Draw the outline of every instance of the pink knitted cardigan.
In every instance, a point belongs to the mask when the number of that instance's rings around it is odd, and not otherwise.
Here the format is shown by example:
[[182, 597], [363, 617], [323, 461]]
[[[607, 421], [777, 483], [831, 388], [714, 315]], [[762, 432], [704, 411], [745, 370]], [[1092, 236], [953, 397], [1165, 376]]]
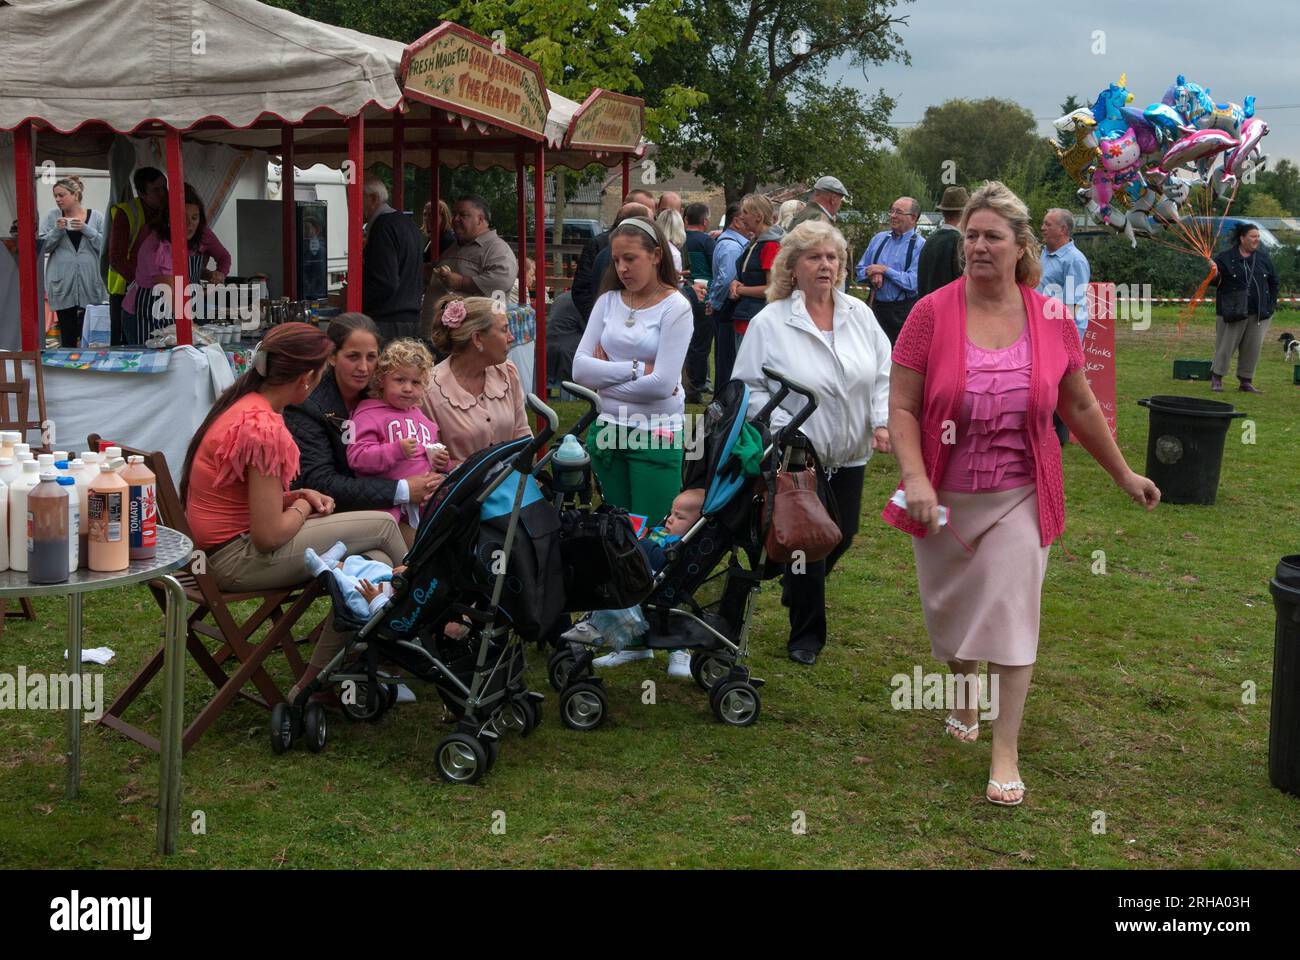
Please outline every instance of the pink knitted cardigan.
[[[929, 481], [938, 491], [953, 445], [941, 443], [945, 422], [957, 423], [966, 383], [966, 310], [964, 276], [919, 300], [909, 315], [892, 353], [892, 362], [917, 371], [925, 377], [921, 424], [923, 461]], [[1061, 380], [1085, 364], [1076, 328], [1059, 303], [1053, 310], [1044, 309], [1050, 300], [1026, 285], [1020, 285], [1028, 322], [1031, 356], [1030, 395], [1026, 422], [1034, 470], [1042, 546], [1050, 545], [1064, 529], [1065, 503], [1060, 447], [1052, 423]], [[889, 503], [881, 513], [886, 522], [915, 536], [925, 536], [927, 528], [908, 517], [906, 511]]]

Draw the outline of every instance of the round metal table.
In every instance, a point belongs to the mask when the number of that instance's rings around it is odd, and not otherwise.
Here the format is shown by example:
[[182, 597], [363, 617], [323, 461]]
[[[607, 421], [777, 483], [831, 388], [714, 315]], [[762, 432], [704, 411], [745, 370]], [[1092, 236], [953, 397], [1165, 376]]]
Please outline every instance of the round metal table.
[[[183, 641], [185, 634], [186, 597], [179, 581], [169, 575], [187, 564], [193, 554], [193, 543], [178, 531], [159, 525], [157, 529], [157, 550], [153, 559], [131, 561], [126, 570], [114, 572], [74, 570], [67, 581], [51, 584], [31, 584], [26, 571], [0, 571], [0, 599], [58, 595], [68, 595], [67, 635], [69, 664], [80, 676], [82, 648], [82, 597], [86, 593], [151, 581], [163, 584], [167, 599], [162, 733], [160, 739], [160, 771], [158, 845], [160, 854], [174, 852], [179, 817], [182, 713], [183, 709]], [[79, 788], [81, 700], [79, 695], [68, 711], [67, 798], [76, 798]]]

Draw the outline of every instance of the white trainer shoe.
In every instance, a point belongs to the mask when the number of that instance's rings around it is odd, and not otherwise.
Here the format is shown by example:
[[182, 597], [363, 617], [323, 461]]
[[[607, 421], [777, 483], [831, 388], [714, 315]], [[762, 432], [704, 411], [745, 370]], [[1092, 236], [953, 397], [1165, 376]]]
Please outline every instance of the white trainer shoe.
[[689, 650], [681, 649], [671, 651], [667, 672], [669, 677], [691, 679], [691, 672], [690, 667], [691, 655]]
[[599, 668], [609, 668], [637, 661], [653, 659], [653, 651], [647, 648], [631, 649], [611, 653], [600, 657], [593, 660], [592, 665]]

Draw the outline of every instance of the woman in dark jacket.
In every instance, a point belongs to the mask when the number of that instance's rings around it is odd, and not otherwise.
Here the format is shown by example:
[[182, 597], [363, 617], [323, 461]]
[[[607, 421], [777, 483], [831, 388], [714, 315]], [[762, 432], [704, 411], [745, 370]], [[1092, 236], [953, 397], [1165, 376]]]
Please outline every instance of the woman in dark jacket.
[[284, 419], [300, 451], [300, 472], [295, 485], [316, 490], [334, 499], [337, 511], [388, 509], [395, 505], [426, 502], [436, 487], [433, 471], [402, 480], [357, 476], [349, 466], [345, 448], [350, 439], [350, 414], [365, 397], [379, 356], [380, 333], [373, 320], [361, 313], [343, 313], [331, 322], [327, 332], [336, 349], [317, 387], [303, 404], [285, 408]]
[[730, 290], [731, 307], [730, 318], [735, 331], [737, 351], [750, 320], [767, 306], [766, 292], [769, 272], [776, 258], [784, 232], [775, 222], [776, 212], [770, 201], [760, 194], [750, 194], [742, 199], [738, 218], [753, 238], [736, 262], [736, 279], [732, 282]]
[[1211, 373], [1211, 390], [1218, 392], [1223, 390], [1222, 378], [1228, 373], [1234, 351], [1238, 353], [1237, 372], [1241, 392], [1262, 393], [1252, 382], [1254, 373], [1277, 300], [1279, 287], [1276, 269], [1267, 252], [1260, 248], [1261, 237], [1258, 227], [1249, 223], [1241, 223], [1235, 230], [1233, 243], [1215, 257], [1216, 275], [1216, 344]]

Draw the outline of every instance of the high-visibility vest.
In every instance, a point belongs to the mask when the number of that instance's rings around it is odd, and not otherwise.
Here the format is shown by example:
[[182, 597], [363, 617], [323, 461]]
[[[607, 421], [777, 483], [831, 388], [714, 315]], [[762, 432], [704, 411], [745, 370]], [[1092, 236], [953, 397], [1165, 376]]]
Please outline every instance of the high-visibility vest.
[[[110, 237], [111, 235], [111, 225], [116, 212], [120, 209], [128, 219], [129, 233], [128, 249], [133, 246], [145, 220], [143, 205], [139, 196], [113, 205], [110, 211]], [[110, 294], [125, 294], [131, 278], [127, 278], [116, 272], [110, 265], [107, 272], [107, 289]]]

